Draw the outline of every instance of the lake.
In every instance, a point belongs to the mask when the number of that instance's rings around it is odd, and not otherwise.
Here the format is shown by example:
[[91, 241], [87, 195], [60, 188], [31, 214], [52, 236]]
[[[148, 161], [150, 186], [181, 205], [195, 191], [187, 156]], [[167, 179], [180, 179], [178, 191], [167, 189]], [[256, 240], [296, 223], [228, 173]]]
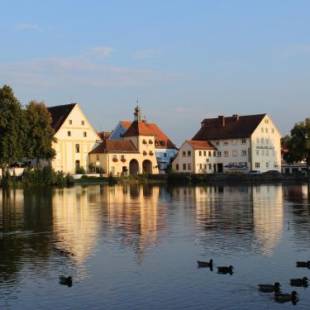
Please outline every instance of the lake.
[[[244, 186], [167, 187], [141, 185], [107, 186], [91, 186], [49, 190], [18, 190], [5, 193], [0, 191], [0, 309], [202, 309], [287, 309], [295, 306], [291, 304], [276, 304], [271, 295], [258, 292], [257, 284], [279, 281], [284, 292], [290, 292], [294, 289], [289, 285], [289, 279], [306, 276], [310, 278], [310, 269], [295, 268], [296, 260], [310, 260], [310, 196], [308, 185], [282, 186], [278, 185]], [[303, 309], [310, 309], [310, 288], [297, 288], [300, 300], [296, 307]], [[214, 259], [214, 269], [197, 268], [196, 260], [209, 260]], [[234, 274], [218, 274], [216, 266], [234, 266]], [[73, 287], [59, 284], [60, 275], [73, 277]]]

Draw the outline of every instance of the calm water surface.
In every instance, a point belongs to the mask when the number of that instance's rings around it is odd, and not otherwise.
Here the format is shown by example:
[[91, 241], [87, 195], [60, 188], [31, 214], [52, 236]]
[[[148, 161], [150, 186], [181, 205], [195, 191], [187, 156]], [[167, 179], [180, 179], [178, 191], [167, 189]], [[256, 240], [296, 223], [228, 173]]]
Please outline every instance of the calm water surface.
[[[291, 308], [310, 309], [310, 289], [297, 289], [301, 300], [295, 307], [291, 304], [280, 305], [275, 303], [270, 295], [259, 293], [256, 288], [257, 283], [280, 281], [284, 291], [292, 291], [288, 279], [295, 277], [310, 276], [310, 269], [295, 269], [295, 260], [310, 260], [310, 197], [308, 186], [190, 187], [173, 188], [140, 186], [100, 186], [77, 187], [50, 191], [13, 191], [8, 194], [0, 192], [0, 309], [193, 309], [286, 309]], [[217, 265], [234, 265], [235, 271], [233, 275], [221, 275], [206, 269], [197, 269], [196, 259], [207, 260], [211, 257]], [[61, 275], [73, 275], [73, 287], [67, 287], [59, 284], [57, 278]]]

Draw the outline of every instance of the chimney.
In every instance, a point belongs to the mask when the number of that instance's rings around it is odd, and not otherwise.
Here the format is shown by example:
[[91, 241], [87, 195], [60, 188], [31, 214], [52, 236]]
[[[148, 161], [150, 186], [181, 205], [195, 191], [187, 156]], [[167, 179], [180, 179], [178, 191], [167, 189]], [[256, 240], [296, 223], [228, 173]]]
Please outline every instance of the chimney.
[[207, 127], [207, 120], [205, 119], [201, 122], [201, 127], [204, 128], [202, 127]]
[[238, 114], [234, 114], [233, 117], [234, 121], [238, 121], [239, 119], [239, 115]]
[[221, 115], [219, 116], [218, 117], [219, 120], [220, 126], [225, 127], [225, 117], [223, 115]]

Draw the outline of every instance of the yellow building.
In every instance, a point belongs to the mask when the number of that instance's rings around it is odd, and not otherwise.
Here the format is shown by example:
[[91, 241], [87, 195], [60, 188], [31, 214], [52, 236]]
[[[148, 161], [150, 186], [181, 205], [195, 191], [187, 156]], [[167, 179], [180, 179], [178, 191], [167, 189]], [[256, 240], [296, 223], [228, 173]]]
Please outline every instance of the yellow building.
[[155, 137], [152, 131], [148, 127], [146, 121], [142, 120], [140, 108], [137, 106], [134, 113], [135, 119], [127, 130], [120, 139], [114, 140], [105, 140], [93, 150], [89, 153], [89, 162], [94, 166], [103, 170], [107, 174], [111, 174], [116, 176], [125, 175], [134, 175], [146, 173], [149, 174], [158, 174], [158, 167], [155, 152]]
[[96, 132], [82, 111], [79, 105], [73, 102], [72, 104], [56, 106], [48, 108], [52, 118], [52, 126], [55, 131], [56, 142], [53, 143], [53, 147], [56, 153], [55, 157], [52, 161], [52, 168], [56, 171], [61, 171], [73, 174], [81, 167], [87, 171], [89, 166], [88, 155], [100, 141], [100, 139]]

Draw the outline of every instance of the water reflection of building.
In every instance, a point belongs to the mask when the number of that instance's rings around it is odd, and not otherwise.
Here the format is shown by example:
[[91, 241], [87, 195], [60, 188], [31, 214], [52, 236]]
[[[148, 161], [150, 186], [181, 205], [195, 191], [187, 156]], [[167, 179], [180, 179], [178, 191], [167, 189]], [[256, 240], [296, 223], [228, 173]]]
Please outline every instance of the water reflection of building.
[[146, 185], [143, 186], [135, 184], [121, 186], [107, 187], [102, 188], [104, 200], [106, 203], [108, 224], [110, 232], [115, 233], [120, 236], [122, 244], [126, 246], [132, 247], [137, 255], [138, 261], [142, 260], [146, 249], [155, 245], [158, 239], [158, 231], [164, 227], [165, 219], [165, 212], [160, 206], [158, 201], [160, 191], [159, 187], [155, 187]]
[[94, 249], [101, 229], [101, 219], [98, 213], [98, 210], [93, 208], [88, 199], [94, 195], [98, 197], [98, 192], [97, 187], [89, 186], [91, 187], [79, 187], [67, 188], [55, 190], [52, 200], [53, 206], [53, 228], [57, 242], [57, 250], [66, 251], [73, 254], [72, 259], [78, 264], [83, 264]]
[[198, 238], [201, 243], [215, 251], [228, 251], [257, 250], [266, 255], [271, 253], [278, 243], [282, 233], [283, 225], [283, 207], [282, 186], [237, 186], [231, 187], [209, 186], [207, 187], [194, 187], [178, 188], [174, 189], [173, 194], [175, 199], [189, 203], [194, 204], [196, 209], [196, 218], [198, 229]]

